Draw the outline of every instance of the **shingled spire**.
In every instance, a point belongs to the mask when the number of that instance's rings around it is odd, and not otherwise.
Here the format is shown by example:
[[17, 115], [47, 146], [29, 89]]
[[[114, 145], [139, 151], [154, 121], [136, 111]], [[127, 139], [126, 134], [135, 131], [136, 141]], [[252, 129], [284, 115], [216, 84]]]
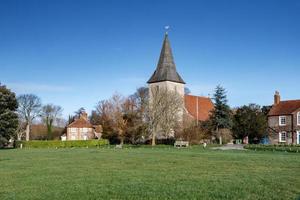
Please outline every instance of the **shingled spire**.
[[152, 83], [166, 81], [170, 81], [185, 84], [185, 83], [178, 73], [177, 74], [176, 67], [174, 61], [170, 44], [168, 37], [168, 33], [166, 32], [161, 51], [159, 61], [157, 65], [157, 67], [155, 71], [147, 83]]

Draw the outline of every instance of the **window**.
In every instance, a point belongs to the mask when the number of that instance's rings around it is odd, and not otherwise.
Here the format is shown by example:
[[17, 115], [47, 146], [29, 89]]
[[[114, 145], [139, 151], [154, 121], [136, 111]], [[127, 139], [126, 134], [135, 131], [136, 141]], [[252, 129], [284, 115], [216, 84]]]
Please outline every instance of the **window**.
[[300, 144], [300, 131], [297, 131], [297, 140], [296, 144]]
[[286, 135], [287, 137], [286, 132], [280, 132], [279, 135], [279, 142], [286, 142]]
[[87, 133], [88, 132], [88, 128], [82, 128], [82, 132], [85, 133]]
[[297, 125], [300, 125], [300, 112], [298, 112], [297, 115]]
[[286, 116], [279, 116], [279, 126], [285, 126], [286, 124]]
[[71, 128], [71, 131], [72, 133], [77, 132], [77, 128]]
[[71, 140], [76, 140], [76, 133], [71, 133]]

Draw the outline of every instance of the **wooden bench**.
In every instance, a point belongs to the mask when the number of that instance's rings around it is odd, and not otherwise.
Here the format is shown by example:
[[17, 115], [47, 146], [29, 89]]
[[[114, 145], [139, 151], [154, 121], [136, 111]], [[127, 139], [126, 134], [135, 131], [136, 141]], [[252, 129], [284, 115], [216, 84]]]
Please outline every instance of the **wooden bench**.
[[187, 141], [175, 141], [174, 146], [175, 147], [179, 148], [184, 147], [188, 147], [189, 146], [189, 142]]

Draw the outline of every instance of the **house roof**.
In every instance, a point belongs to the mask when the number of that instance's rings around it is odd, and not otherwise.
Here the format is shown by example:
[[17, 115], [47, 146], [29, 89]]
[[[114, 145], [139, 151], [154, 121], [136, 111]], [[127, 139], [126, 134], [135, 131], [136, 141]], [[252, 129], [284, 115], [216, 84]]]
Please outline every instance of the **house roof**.
[[75, 119], [75, 121], [68, 125], [68, 128], [93, 128], [92, 124], [88, 122], [88, 121], [83, 118], [79, 117], [81, 118]]
[[275, 105], [273, 105], [269, 113], [268, 114], [269, 116], [280, 115], [284, 115], [291, 114], [295, 111], [300, 108], [300, 100], [290, 100], [286, 101], [280, 101], [279, 104]]
[[195, 96], [191, 95], [185, 95], [184, 99], [185, 101], [185, 107], [188, 112], [191, 116], [197, 120], [202, 121], [209, 119], [210, 112], [214, 109], [214, 106], [210, 98], [206, 97]]
[[162, 47], [159, 60], [157, 66], [157, 67], [150, 79], [149, 79], [147, 83], [152, 83], [164, 81], [169, 81], [181, 83], [185, 84], [185, 83], [178, 73], [177, 74], [176, 66], [174, 61], [170, 44], [168, 37], [168, 35], [166, 32]]

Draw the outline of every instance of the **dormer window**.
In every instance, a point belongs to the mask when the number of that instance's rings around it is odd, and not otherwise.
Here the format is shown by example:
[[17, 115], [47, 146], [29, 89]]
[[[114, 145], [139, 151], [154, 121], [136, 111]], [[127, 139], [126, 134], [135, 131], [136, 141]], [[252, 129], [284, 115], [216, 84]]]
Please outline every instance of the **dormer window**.
[[285, 126], [286, 124], [286, 116], [279, 116], [279, 126]]
[[297, 115], [297, 125], [300, 125], [300, 112], [298, 112]]

